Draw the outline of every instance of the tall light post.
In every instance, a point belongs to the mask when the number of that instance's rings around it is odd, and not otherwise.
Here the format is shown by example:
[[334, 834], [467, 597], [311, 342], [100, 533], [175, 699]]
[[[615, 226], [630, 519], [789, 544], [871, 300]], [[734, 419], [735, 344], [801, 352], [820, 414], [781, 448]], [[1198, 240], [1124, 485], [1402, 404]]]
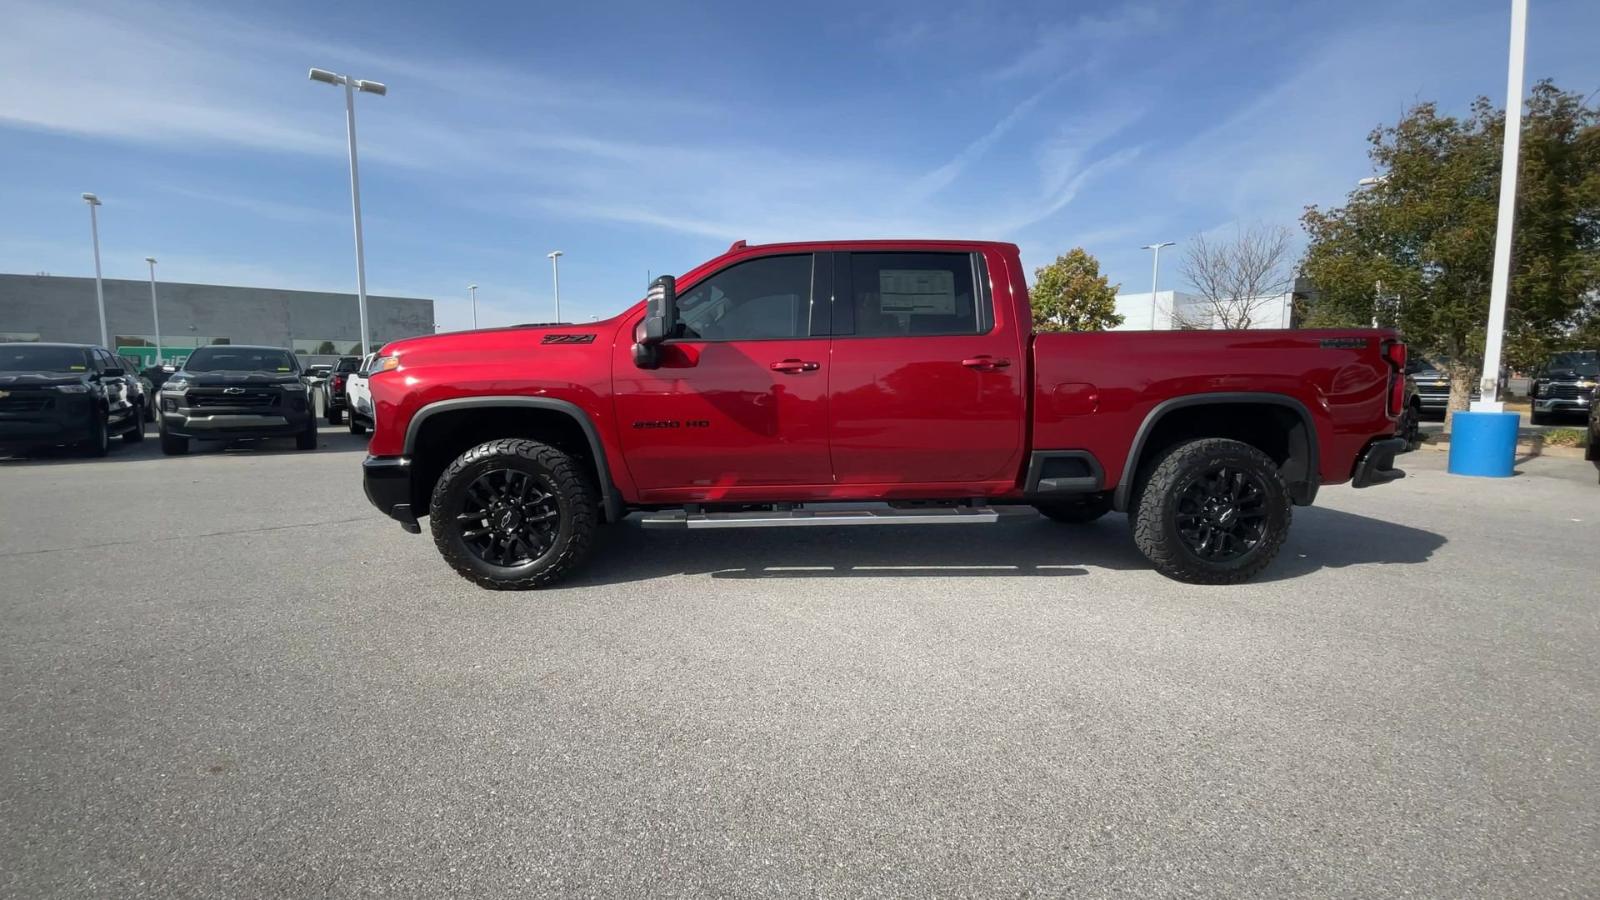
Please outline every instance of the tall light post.
[[[1383, 300], [1383, 286], [1381, 280], [1375, 280], [1373, 310], [1371, 321], [1371, 327], [1376, 328], [1380, 327], [1378, 312]], [[1388, 181], [1388, 175], [1364, 177], [1358, 180], [1357, 185], [1358, 189], [1367, 189], [1382, 185]]]
[[479, 286], [474, 283], [468, 285], [471, 296], [472, 322], [474, 331], [478, 328], [477, 308], [476, 299], [476, 292]]
[[555, 319], [557, 323], [561, 321], [559, 293], [559, 257], [563, 256], [563, 251], [559, 250], [555, 250], [548, 254], [548, 258], [552, 261], [554, 286], [555, 304]]
[[1479, 401], [1473, 402], [1468, 411], [1453, 414], [1448, 469], [1451, 474], [1505, 478], [1514, 474], [1520, 414], [1505, 411], [1499, 397], [1499, 378], [1513, 239], [1521, 127], [1527, 0], [1512, 0], [1511, 8], [1504, 135], [1497, 224], [1493, 260], [1491, 290]]
[[345, 87], [348, 148], [357, 268], [359, 320], [361, 334], [359, 355], [366, 356], [369, 340], [364, 263], [364, 249], [361, 219], [354, 98], [356, 90], [383, 96], [387, 91], [386, 85], [377, 82], [357, 79], [313, 67], [308, 73], [311, 80]]
[[81, 196], [89, 207], [91, 222], [91, 230], [95, 272], [95, 286], [100, 329], [100, 346], [109, 347], [107, 323], [103, 293], [102, 274], [98, 236], [97, 215], [96, 208], [102, 204], [96, 194], [84, 192]]
[[1157, 301], [1157, 293], [1159, 269], [1159, 259], [1161, 248], [1169, 246], [1173, 246], [1176, 242], [1166, 241], [1144, 246], [1140, 249], [1153, 250], [1152, 293], [1152, 299], [1151, 303], [1152, 315], [1151, 329], [1156, 331]]
[[157, 260], [153, 257], [147, 257], [145, 259], [149, 266], [150, 278], [150, 291], [151, 297], [155, 347], [155, 365], [162, 365], [161, 342], [155, 273], [155, 267]]
[[1496, 235], [1493, 260], [1490, 304], [1479, 401], [1472, 404], [1472, 411], [1503, 412], [1503, 405], [1499, 399], [1499, 377], [1513, 243], [1516, 192], [1520, 150], [1527, 0], [1512, 0], [1511, 23], [1502, 165]]

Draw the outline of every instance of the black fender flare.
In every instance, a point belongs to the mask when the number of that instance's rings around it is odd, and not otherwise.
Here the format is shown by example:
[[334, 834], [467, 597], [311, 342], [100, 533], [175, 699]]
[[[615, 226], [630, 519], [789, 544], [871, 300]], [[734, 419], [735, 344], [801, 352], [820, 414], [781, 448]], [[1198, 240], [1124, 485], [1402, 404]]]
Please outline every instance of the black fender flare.
[[608, 521], [617, 523], [626, 513], [620, 494], [616, 489], [609, 470], [609, 461], [595, 425], [584, 411], [572, 402], [555, 398], [514, 395], [489, 395], [441, 400], [423, 406], [413, 415], [407, 426], [403, 451], [405, 457], [411, 458], [422, 426], [431, 416], [465, 409], [519, 407], [560, 413], [572, 419], [581, 429], [588, 443], [595, 465], [603, 505]]
[[1290, 408], [1299, 416], [1305, 428], [1308, 453], [1306, 480], [1290, 484], [1290, 493], [1297, 505], [1311, 505], [1320, 483], [1320, 449], [1315, 422], [1304, 403], [1289, 395], [1266, 392], [1211, 392], [1174, 397], [1158, 403], [1146, 416], [1137, 430], [1113, 497], [1113, 509], [1127, 512], [1133, 485], [1146, 442], [1156, 426], [1165, 415], [1187, 407], [1207, 405], [1269, 404]]

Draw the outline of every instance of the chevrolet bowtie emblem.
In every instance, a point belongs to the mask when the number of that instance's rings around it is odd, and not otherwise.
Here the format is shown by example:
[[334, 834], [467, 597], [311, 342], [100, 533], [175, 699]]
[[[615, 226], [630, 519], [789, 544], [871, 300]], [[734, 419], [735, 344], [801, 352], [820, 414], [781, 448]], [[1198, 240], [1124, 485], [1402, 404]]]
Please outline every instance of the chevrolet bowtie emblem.
[[242, 388], [234, 387], [229, 387], [224, 389], [223, 393], [233, 395], [242, 394], [246, 391]]

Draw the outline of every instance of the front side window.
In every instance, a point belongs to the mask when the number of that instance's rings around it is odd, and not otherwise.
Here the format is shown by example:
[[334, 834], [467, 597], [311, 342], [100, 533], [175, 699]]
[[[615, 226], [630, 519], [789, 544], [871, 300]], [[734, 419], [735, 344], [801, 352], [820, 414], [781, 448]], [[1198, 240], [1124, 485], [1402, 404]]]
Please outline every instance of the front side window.
[[734, 265], [711, 276], [677, 298], [679, 329], [677, 337], [692, 340], [721, 341], [796, 338], [808, 337], [812, 273], [812, 256], [806, 254], [759, 258]]
[[294, 358], [287, 350], [235, 348], [224, 345], [214, 345], [199, 348], [193, 351], [185, 364], [185, 369], [192, 372], [264, 372], [278, 374], [297, 372], [298, 368]]
[[859, 253], [850, 254], [850, 310], [853, 314], [855, 335], [868, 337], [979, 334], [987, 329], [985, 310], [981, 309], [971, 253]]

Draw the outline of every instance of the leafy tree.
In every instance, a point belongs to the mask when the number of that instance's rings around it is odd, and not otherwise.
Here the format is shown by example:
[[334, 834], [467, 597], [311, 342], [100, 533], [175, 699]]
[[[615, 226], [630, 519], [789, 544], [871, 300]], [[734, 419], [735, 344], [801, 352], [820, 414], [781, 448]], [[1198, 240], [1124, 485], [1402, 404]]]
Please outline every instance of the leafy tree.
[[1098, 260], [1081, 248], [1075, 248], [1049, 265], [1036, 269], [1030, 295], [1035, 329], [1039, 331], [1101, 331], [1120, 325], [1125, 318], [1116, 312], [1115, 298], [1121, 285], [1108, 285], [1108, 279], [1100, 273]]
[[[1482, 352], [1489, 301], [1505, 115], [1481, 96], [1464, 119], [1442, 116], [1432, 102], [1415, 106], [1396, 125], [1379, 127], [1370, 134], [1370, 156], [1381, 175], [1373, 187], [1352, 191], [1343, 207], [1325, 210], [1309, 206], [1301, 221], [1310, 238], [1302, 269], [1315, 285], [1315, 299], [1304, 308], [1306, 325], [1359, 326], [1373, 322], [1398, 327], [1413, 350], [1441, 361], [1451, 378], [1451, 410], [1464, 409], [1483, 368]], [[1506, 362], [1513, 367], [1529, 367], [1550, 351], [1570, 344], [1600, 316], [1600, 115], [1579, 97], [1542, 80], [1534, 87], [1525, 108], [1517, 200], [1517, 222], [1506, 326]]]

